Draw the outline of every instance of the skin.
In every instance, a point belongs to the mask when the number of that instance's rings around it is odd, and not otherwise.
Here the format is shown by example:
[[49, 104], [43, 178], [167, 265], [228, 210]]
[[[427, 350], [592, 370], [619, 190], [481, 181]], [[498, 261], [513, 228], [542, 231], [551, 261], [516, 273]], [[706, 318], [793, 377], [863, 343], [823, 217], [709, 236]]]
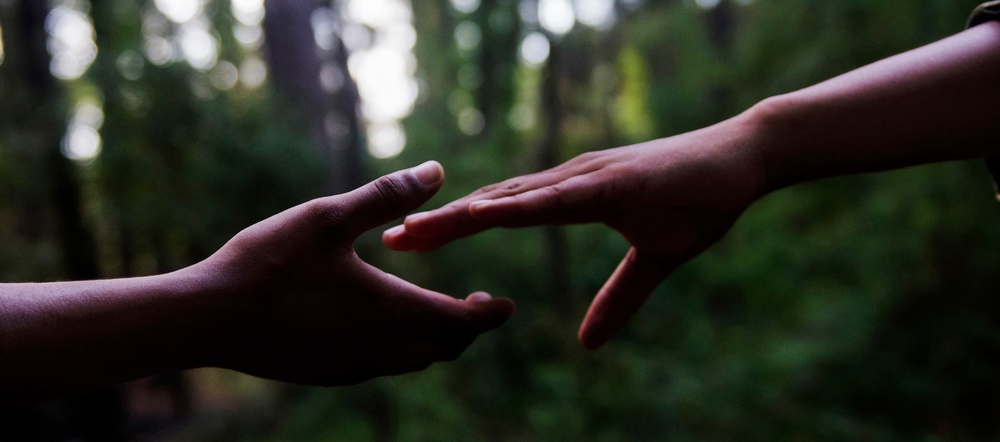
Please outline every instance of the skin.
[[229, 368], [265, 378], [322, 386], [353, 384], [375, 377], [421, 370], [436, 361], [456, 359], [479, 334], [500, 326], [513, 312], [513, 302], [478, 292], [460, 300], [421, 288], [363, 262], [354, 251], [353, 242], [362, 233], [408, 213], [430, 198], [443, 182], [443, 169], [434, 161], [418, 167], [388, 175], [354, 191], [301, 204], [243, 230], [211, 257], [193, 266], [169, 274], [129, 279], [31, 284], [0, 284], [0, 407], [12, 407], [32, 401], [110, 385], [163, 372], [209, 366]]
[[718, 241], [749, 206], [769, 193], [794, 184], [828, 176], [885, 170], [932, 162], [1000, 155], [1000, 131], [996, 130], [1000, 108], [1000, 22], [989, 22], [923, 47], [886, 59], [808, 88], [764, 100], [738, 116], [703, 129], [642, 144], [583, 154], [555, 168], [488, 186], [436, 210], [410, 215], [403, 224], [383, 233], [383, 242], [393, 250], [432, 250], [457, 239], [494, 227], [522, 227], [551, 224], [603, 223], [621, 233], [632, 247], [596, 296], [580, 326], [579, 339], [585, 348], [595, 349], [606, 343], [634, 315], [653, 290], [674, 270]]

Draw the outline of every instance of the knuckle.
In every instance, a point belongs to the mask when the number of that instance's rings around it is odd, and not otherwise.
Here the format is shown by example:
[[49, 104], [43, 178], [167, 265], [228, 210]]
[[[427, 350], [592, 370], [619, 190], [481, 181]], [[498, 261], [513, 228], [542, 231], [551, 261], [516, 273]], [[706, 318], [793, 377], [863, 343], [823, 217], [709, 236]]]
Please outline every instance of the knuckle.
[[589, 151], [581, 154], [575, 157], [574, 161], [585, 163], [590, 161], [596, 158], [600, 155], [598, 152], [593, 151]]
[[470, 201], [464, 199], [456, 201], [449, 203], [444, 207], [448, 210], [461, 210], [465, 209], [470, 205]]
[[481, 188], [474, 192], [475, 195], [480, 195], [487, 194], [495, 192], [503, 187], [504, 183], [496, 183], [481, 187]]
[[473, 195], [498, 194], [493, 196], [507, 196], [518, 192], [526, 186], [523, 180], [519, 179], [512, 179], [505, 181], [485, 186], [476, 191]]
[[388, 210], [393, 211], [400, 209], [405, 205], [405, 200], [406, 191], [408, 186], [401, 179], [391, 176], [382, 176], [373, 183], [374, 192]]
[[344, 240], [350, 237], [349, 226], [349, 215], [344, 207], [332, 201], [328, 198], [312, 200], [303, 205], [303, 215], [309, 224], [315, 228], [319, 228], [319, 246], [326, 250], [337, 250], [350, 251], [350, 244]]
[[589, 151], [581, 154], [572, 159], [571, 162], [574, 166], [590, 169], [597, 167], [605, 162], [606, 152], [602, 151]]
[[517, 191], [524, 187], [523, 183], [519, 181], [512, 182], [508, 182], [502, 186], [502, 190], [509, 193], [512, 193]]
[[543, 197], [553, 209], [560, 210], [565, 208], [565, 204], [564, 191], [566, 186], [562, 183], [558, 183], [546, 187], [542, 189]]
[[329, 226], [335, 226], [342, 225], [346, 219], [346, 215], [343, 209], [337, 204], [331, 203], [328, 199], [320, 198], [308, 202], [303, 205], [303, 211], [305, 216], [309, 221], [320, 225]]

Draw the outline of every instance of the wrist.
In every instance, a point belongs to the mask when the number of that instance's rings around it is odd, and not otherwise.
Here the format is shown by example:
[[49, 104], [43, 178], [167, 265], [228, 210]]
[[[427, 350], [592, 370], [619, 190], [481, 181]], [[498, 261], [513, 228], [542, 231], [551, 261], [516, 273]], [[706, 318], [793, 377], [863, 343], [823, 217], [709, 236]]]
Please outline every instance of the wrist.
[[182, 369], [217, 366], [225, 366], [227, 352], [235, 340], [235, 332], [238, 328], [240, 307], [239, 299], [234, 290], [228, 289], [223, 279], [202, 263], [169, 274], [158, 276], [179, 290], [189, 318], [188, 326], [181, 337], [184, 343]]
[[[754, 108], [741, 114], [712, 126], [683, 135], [678, 140], [685, 149], [693, 152], [692, 157], [697, 158], [697, 166], [687, 167], [699, 176], [719, 184], [714, 191], [697, 195], [700, 201], [715, 200], [709, 202], [719, 207], [726, 207], [737, 210], [742, 210], [774, 189], [770, 187], [768, 175], [770, 171], [763, 152], [767, 147], [767, 135], [760, 116]], [[673, 139], [667, 139], [669, 145]]]
[[750, 129], [748, 130], [752, 135], [747, 147], [752, 154], [759, 179], [759, 197], [806, 180], [808, 176], [807, 167], [795, 156], [796, 146], [802, 146], [802, 135], [805, 131], [804, 121], [794, 118], [796, 105], [794, 96], [787, 94], [768, 98], [756, 104], [739, 116]]

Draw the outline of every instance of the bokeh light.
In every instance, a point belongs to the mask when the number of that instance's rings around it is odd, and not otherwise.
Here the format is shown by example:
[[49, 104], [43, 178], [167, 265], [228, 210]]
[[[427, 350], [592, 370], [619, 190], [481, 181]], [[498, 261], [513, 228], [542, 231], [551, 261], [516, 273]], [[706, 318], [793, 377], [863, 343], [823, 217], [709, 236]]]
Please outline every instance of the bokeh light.
[[481, 42], [482, 37], [482, 33], [478, 25], [470, 21], [464, 21], [455, 26], [454, 37], [455, 41], [458, 48], [463, 51], [470, 52], [477, 48]]
[[54, 7], [46, 18], [45, 27], [49, 36], [47, 45], [51, 56], [50, 71], [57, 78], [65, 80], [73, 80], [83, 75], [97, 57], [97, 47], [94, 40], [95, 36], [93, 25], [86, 13], [78, 9], [78, 5], [65, 4]]
[[261, 86], [267, 80], [267, 68], [264, 61], [257, 57], [250, 57], [243, 61], [239, 68], [239, 79], [242, 84], [249, 89], [255, 89]]
[[720, 0], [695, 0], [696, 4], [701, 8], [706, 9], [711, 9], [716, 7], [720, 2]]
[[2, 65], [4, 60], [5, 53], [4, 52], [3, 30], [2, 26], [0, 26], [0, 65]]
[[[345, 9], [349, 19], [339, 32], [345, 46], [351, 53], [348, 60], [348, 68], [357, 85], [361, 101], [361, 108], [367, 127], [369, 152], [376, 158], [392, 158], [405, 149], [406, 138], [400, 122], [412, 112], [419, 93], [419, 86], [415, 77], [417, 60], [411, 51], [417, 39], [413, 25], [413, 14], [409, 2], [402, 0], [349, 0]], [[338, 73], [325, 69], [321, 74], [321, 85], [335, 89], [338, 85]]]
[[405, 133], [398, 122], [390, 122], [386, 123], [373, 123], [368, 125], [367, 133], [369, 145], [369, 151], [372, 156], [382, 159], [392, 158], [399, 155], [403, 151], [406, 141]]
[[576, 16], [572, 5], [569, 0], [539, 0], [538, 5], [538, 20], [543, 29], [555, 35], [559, 36], [564, 35], [571, 31], [576, 21]]
[[137, 51], [128, 50], [123, 52], [116, 58], [115, 65], [120, 75], [125, 79], [133, 81], [138, 80], [142, 77], [144, 68], [144, 61], [142, 57]]
[[231, 10], [234, 17], [242, 24], [248, 26], [256, 26], [262, 23], [265, 13], [263, 0], [231, 0]]
[[188, 22], [201, 14], [203, 10], [203, 0], [155, 0], [154, 4], [160, 12], [172, 21], [179, 24]]
[[472, 107], [461, 110], [458, 116], [458, 128], [466, 135], [472, 136], [480, 134], [485, 129], [485, 117], [480, 110]]
[[588, 26], [599, 29], [607, 29], [615, 22], [614, 0], [575, 0], [574, 3], [577, 19], [581, 23]]
[[548, 38], [540, 32], [531, 32], [522, 41], [519, 51], [520, 58], [523, 63], [529, 66], [540, 66], [548, 59], [550, 51], [550, 43]]
[[450, 4], [456, 11], [467, 14], [471, 13], [478, 9], [480, 5], [480, 0], [450, 0]]
[[369, 120], [381, 122], [402, 119], [412, 111], [418, 92], [417, 82], [413, 76], [415, 71], [415, 60], [412, 55], [395, 51], [382, 47], [376, 47], [370, 50], [352, 54], [349, 60], [349, 68], [353, 76], [358, 82], [359, 91], [362, 99], [362, 108], [364, 116]]
[[218, 42], [215, 37], [211, 34], [210, 27], [210, 23], [203, 19], [190, 20], [179, 27], [178, 38], [181, 50], [188, 63], [194, 68], [200, 71], [206, 71], [215, 66], [218, 56]]
[[62, 151], [65, 156], [76, 161], [85, 162], [91, 161], [99, 155], [101, 150], [101, 138], [99, 132], [104, 120], [103, 110], [96, 102], [89, 100], [81, 100], [76, 106], [62, 142]]
[[235, 86], [239, 79], [239, 70], [233, 63], [223, 60], [217, 64], [210, 74], [209, 79], [211, 85], [220, 90], [228, 90]]
[[265, 12], [263, 0], [232, 0], [230, 5], [233, 16], [237, 22], [233, 26], [233, 35], [237, 42], [245, 49], [249, 51], [255, 51], [261, 48], [263, 43], [263, 35], [262, 22], [264, 18]]

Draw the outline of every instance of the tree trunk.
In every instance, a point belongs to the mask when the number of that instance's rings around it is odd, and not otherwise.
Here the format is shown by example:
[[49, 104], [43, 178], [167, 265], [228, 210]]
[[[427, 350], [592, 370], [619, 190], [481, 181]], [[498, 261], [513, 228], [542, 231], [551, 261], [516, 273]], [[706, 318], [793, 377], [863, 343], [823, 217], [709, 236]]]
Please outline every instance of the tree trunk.
[[[334, 50], [324, 51], [316, 44], [311, 18], [320, 5], [314, 0], [266, 0], [264, 25], [269, 65], [275, 89], [284, 100], [290, 114], [300, 117], [315, 146], [317, 157], [329, 173], [323, 188], [324, 193], [341, 193], [352, 189], [364, 183], [362, 156], [360, 152], [357, 90], [347, 71], [347, 54], [341, 41], [333, 42]], [[339, 74], [344, 81], [339, 88], [331, 91], [324, 89], [321, 78], [323, 68]]]
[[20, 13], [22, 40], [28, 47], [26, 54], [26, 85], [30, 96], [36, 98], [38, 105], [32, 108], [31, 130], [38, 145], [33, 147], [41, 150], [46, 175], [49, 180], [49, 196], [56, 223], [56, 234], [61, 247], [63, 268], [67, 278], [75, 280], [94, 279], [99, 276], [93, 239], [83, 220], [76, 166], [62, 154], [61, 143], [66, 124], [59, 114], [64, 108], [55, 80], [49, 72], [50, 58], [46, 47], [47, 37], [45, 29], [45, 20], [48, 13], [47, 2], [22, 0]]
[[[93, 239], [83, 221], [76, 166], [62, 154], [61, 143], [66, 126], [65, 116], [66, 111], [58, 85], [49, 71], [50, 57], [46, 46], [47, 40], [45, 21], [49, 12], [48, 1], [22, 0], [17, 5], [16, 27], [19, 32], [16, 41], [23, 46], [17, 50], [23, 57], [18, 57], [23, 74], [15, 80], [34, 103], [26, 109], [25, 126], [22, 130], [27, 147], [35, 151], [40, 159], [41, 168], [38, 180], [49, 180], [44, 186], [48, 193], [46, 200], [54, 219], [55, 234], [62, 253], [63, 277], [71, 279], [94, 279], [99, 276]], [[50, 403], [43, 407], [26, 408], [0, 416], [0, 439], [77, 440], [123, 440], [124, 411], [118, 389], [108, 389], [69, 399]]]
[[[540, 111], [543, 127], [538, 153], [538, 165], [541, 170], [552, 168], [559, 164], [560, 158], [559, 150], [563, 115], [560, 97], [560, 59], [561, 53], [559, 45], [550, 36], [550, 54], [544, 68], [540, 94], [542, 98]], [[544, 230], [544, 261], [547, 265], [547, 274], [549, 278], [546, 283], [547, 299], [551, 299], [555, 305], [570, 307], [573, 301], [570, 292], [567, 244], [564, 230], [559, 226], [546, 226]], [[567, 317], [572, 310], [568, 308], [562, 308], [558, 310], [564, 313]]]
[[520, 21], [517, 17], [517, 4], [513, 2], [484, 2], [474, 13], [473, 18], [481, 30], [482, 35], [477, 62], [482, 81], [476, 91], [476, 107], [482, 112], [484, 119], [484, 129], [480, 134], [484, 139], [493, 135], [504, 123], [504, 119], [512, 104], [514, 71], [517, 65], [520, 30]]

